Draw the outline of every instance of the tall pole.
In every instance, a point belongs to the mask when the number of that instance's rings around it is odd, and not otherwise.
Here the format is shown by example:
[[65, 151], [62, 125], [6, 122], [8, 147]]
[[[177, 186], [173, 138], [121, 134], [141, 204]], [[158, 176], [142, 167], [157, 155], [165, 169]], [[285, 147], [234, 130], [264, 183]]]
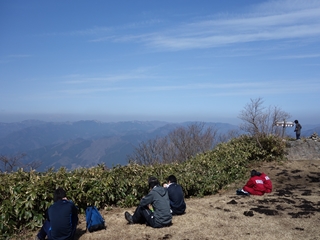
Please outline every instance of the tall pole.
[[285, 130], [286, 126], [286, 122], [284, 118], [283, 124], [282, 137], [283, 139]]

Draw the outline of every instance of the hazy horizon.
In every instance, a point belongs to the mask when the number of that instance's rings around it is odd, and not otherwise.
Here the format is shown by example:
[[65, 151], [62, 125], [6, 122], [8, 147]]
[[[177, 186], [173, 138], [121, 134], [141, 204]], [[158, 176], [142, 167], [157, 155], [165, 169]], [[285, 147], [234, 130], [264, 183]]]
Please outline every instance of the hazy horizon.
[[[158, 121], [171, 123], [194, 122], [206, 122], [223, 123], [227, 123], [233, 125], [238, 125], [242, 123], [242, 119], [231, 119], [223, 118], [211, 119], [207, 120], [190, 118], [191, 119], [177, 119], [179, 120], [160, 118], [161, 119], [153, 118], [145, 119], [125, 117], [120, 119], [118, 118], [95, 116], [83, 116], [81, 117], [77, 115], [75, 116], [67, 116], [61, 115], [63, 116], [39, 115], [31, 115], [7, 116], [5, 117], [0, 115], [0, 122], [5, 123], [10, 123], [26, 121], [31, 120], [37, 120], [47, 122], [66, 122], [89, 121], [96, 121], [108, 123], [109, 122], [126, 122], [139, 121], [143, 122], [152, 121]], [[312, 121], [303, 121], [303, 118], [298, 119], [301, 124], [306, 125], [319, 125], [320, 121], [317, 122], [316, 120]], [[296, 119], [291, 118], [286, 121], [293, 121]]]

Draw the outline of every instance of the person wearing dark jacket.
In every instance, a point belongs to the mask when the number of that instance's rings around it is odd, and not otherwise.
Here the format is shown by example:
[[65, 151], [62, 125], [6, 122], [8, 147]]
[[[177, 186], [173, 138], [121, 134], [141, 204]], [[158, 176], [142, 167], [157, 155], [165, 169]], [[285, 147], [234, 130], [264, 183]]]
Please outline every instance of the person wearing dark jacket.
[[167, 189], [160, 186], [158, 179], [154, 177], [150, 177], [148, 181], [149, 187], [149, 192], [146, 196], [142, 198], [139, 205], [136, 209], [133, 215], [126, 211], [125, 214], [125, 218], [129, 224], [134, 224], [138, 223], [142, 224], [146, 224], [154, 228], [160, 228], [170, 226], [172, 222], [172, 216], [170, 210], [170, 204]]
[[299, 140], [300, 138], [301, 131], [302, 127], [298, 120], [296, 120], [294, 121], [295, 125], [295, 130], [294, 131], [296, 134], [296, 140]]
[[184, 193], [182, 188], [181, 185], [178, 184], [177, 181], [176, 177], [174, 175], [170, 175], [167, 179], [168, 184], [164, 184], [164, 187], [168, 189], [169, 198], [170, 202], [171, 212], [172, 210], [172, 215], [181, 215], [185, 213], [186, 208], [186, 204], [184, 200]]
[[61, 188], [57, 188], [54, 193], [54, 203], [49, 208], [47, 212], [47, 219], [39, 232], [36, 237], [36, 239], [43, 240], [48, 236], [48, 240], [73, 240], [75, 235], [77, 223], [78, 223], [78, 210], [74, 203], [66, 198], [66, 192]]

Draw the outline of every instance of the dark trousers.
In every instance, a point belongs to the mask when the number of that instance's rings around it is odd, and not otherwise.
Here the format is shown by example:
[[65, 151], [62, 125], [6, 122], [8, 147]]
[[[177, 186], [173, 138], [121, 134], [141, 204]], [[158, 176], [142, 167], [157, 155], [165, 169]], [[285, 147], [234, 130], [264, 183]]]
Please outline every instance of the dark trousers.
[[[51, 239], [51, 226], [49, 221], [47, 220], [46, 219], [43, 225], [37, 235], [40, 240], [45, 240], [47, 236], [49, 240]], [[76, 227], [74, 227], [71, 238], [69, 239], [74, 239], [75, 234], [76, 230]]]
[[42, 240], [46, 239], [46, 237], [47, 235], [49, 239], [51, 237], [50, 235], [51, 231], [50, 233], [50, 222], [47, 220], [46, 219], [38, 234], [37, 235], [40, 240]]
[[138, 206], [135, 211], [132, 217], [134, 223], [146, 224], [152, 227], [156, 228], [163, 227], [160, 225], [155, 223], [154, 215], [152, 211], [147, 207], [144, 207]]

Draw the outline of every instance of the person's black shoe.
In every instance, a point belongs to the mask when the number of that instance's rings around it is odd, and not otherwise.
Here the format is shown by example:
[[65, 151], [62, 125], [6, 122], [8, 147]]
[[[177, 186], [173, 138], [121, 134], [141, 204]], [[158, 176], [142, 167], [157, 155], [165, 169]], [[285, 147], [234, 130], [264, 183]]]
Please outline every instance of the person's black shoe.
[[247, 192], [245, 192], [241, 189], [237, 189], [239, 190], [236, 190], [236, 194], [238, 195], [242, 195], [249, 196], [251, 195]]
[[134, 222], [133, 223], [132, 215], [128, 212], [126, 210], [125, 215], [125, 219], [130, 223], [128, 224], [133, 224]]
[[245, 211], [244, 214], [245, 216], [249, 216], [250, 217], [254, 216], [253, 211]]
[[44, 240], [44, 238], [40, 238], [37, 234], [35, 237], [35, 240]]

